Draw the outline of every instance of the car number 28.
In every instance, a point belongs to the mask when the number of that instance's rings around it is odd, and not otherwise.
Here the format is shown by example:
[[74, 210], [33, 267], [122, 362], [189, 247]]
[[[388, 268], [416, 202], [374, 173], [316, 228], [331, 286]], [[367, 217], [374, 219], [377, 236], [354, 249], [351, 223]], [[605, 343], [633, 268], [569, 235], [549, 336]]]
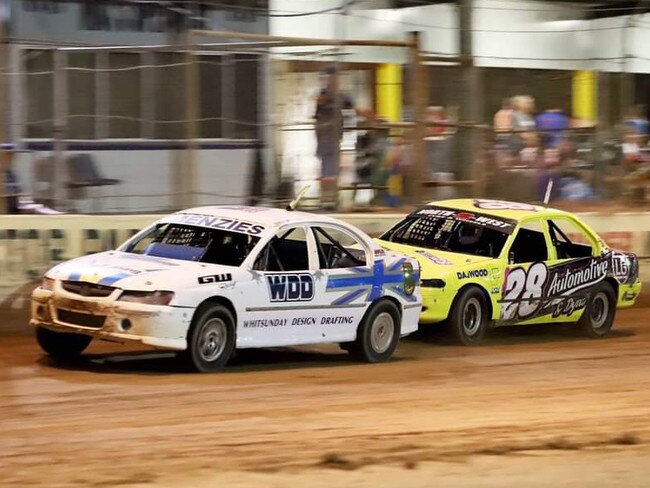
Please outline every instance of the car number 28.
[[518, 318], [527, 318], [534, 314], [541, 306], [542, 288], [546, 280], [548, 272], [547, 267], [541, 262], [532, 265], [527, 271], [523, 268], [516, 268], [510, 271], [507, 276], [504, 291], [502, 314], [502, 320], [510, 320]]

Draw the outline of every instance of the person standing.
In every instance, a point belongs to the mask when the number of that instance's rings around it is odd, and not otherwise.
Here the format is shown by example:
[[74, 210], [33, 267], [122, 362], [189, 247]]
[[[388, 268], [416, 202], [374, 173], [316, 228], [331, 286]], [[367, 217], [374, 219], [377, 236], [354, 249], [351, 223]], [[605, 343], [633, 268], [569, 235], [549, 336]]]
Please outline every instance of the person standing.
[[509, 133], [512, 129], [512, 122], [513, 117], [512, 102], [510, 98], [504, 98], [502, 101], [501, 108], [495, 113], [493, 121], [493, 128], [496, 133]]
[[551, 106], [536, 117], [536, 129], [541, 132], [542, 141], [544, 149], [553, 149], [558, 147], [562, 141], [564, 132], [570, 127], [570, 119], [559, 107]]
[[333, 69], [327, 69], [325, 73], [324, 85], [317, 98], [315, 114], [316, 156], [321, 160], [321, 204], [328, 209], [335, 209], [337, 202], [337, 186], [340, 162], [340, 144], [343, 132], [343, 109], [351, 109], [353, 105], [351, 100], [338, 92], [337, 72]]

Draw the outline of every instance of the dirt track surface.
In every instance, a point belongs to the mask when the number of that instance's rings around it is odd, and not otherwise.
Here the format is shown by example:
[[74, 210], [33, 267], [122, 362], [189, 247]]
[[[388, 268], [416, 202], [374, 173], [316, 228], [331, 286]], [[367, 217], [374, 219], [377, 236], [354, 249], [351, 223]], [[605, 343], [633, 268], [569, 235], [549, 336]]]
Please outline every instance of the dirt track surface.
[[224, 373], [212, 375], [179, 374], [174, 357], [157, 353], [137, 354], [115, 345], [93, 345], [83, 360], [69, 364], [55, 363], [41, 354], [31, 337], [0, 337], [0, 486], [243, 486], [249, 487], [414, 486], [548, 486], [555, 484], [578, 486], [650, 486], [650, 310], [638, 309], [619, 314], [614, 335], [604, 340], [585, 340], [565, 326], [494, 330], [485, 346], [467, 349], [449, 344], [443, 333], [426, 334], [403, 341], [393, 362], [376, 365], [355, 364], [335, 346], [265, 351], [239, 358]]

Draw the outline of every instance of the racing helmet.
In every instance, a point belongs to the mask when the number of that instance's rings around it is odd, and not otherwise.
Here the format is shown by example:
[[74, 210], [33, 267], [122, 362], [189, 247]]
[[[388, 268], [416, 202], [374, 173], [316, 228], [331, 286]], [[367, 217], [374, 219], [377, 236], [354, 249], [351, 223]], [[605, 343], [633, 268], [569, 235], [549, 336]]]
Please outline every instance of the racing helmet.
[[459, 229], [459, 243], [465, 246], [474, 245], [478, 243], [481, 237], [483, 231], [482, 227], [473, 224], [467, 223], [463, 223]]

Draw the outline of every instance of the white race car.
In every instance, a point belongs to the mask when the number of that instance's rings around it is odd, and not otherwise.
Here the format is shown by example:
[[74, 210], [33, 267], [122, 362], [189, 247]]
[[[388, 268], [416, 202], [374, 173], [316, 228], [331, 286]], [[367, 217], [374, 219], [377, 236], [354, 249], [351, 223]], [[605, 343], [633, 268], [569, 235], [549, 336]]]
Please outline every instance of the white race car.
[[55, 357], [69, 357], [80, 354], [94, 338], [120, 342], [133, 341], [163, 349], [180, 351], [198, 371], [213, 371], [225, 366], [235, 348], [253, 348], [336, 342], [362, 360], [376, 363], [391, 358], [400, 337], [416, 330], [421, 309], [418, 260], [383, 250], [362, 232], [348, 224], [329, 217], [287, 210], [239, 206], [198, 207], [169, 215], [134, 236], [116, 250], [73, 259], [53, 267], [32, 294], [32, 324], [39, 344], [46, 352]]

